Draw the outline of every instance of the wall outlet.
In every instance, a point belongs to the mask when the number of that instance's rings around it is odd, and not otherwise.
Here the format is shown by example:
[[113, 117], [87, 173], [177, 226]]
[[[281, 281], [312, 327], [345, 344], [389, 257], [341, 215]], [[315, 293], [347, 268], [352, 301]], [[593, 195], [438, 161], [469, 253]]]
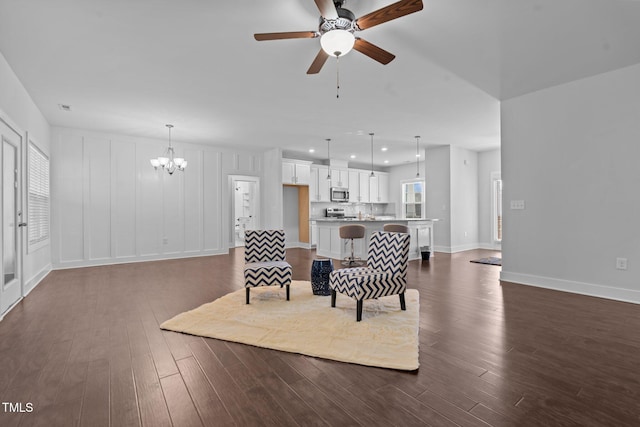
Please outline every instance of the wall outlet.
[[510, 204], [510, 208], [513, 210], [524, 210], [525, 208], [525, 201], [523, 200], [511, 200]]
[[165, 245], [169, 243], [169, 239], [166, 237], [164, 237], [162, 241]]
[[627, 258], [616, 258], [616, 268], [620, 270], [627, 270]]

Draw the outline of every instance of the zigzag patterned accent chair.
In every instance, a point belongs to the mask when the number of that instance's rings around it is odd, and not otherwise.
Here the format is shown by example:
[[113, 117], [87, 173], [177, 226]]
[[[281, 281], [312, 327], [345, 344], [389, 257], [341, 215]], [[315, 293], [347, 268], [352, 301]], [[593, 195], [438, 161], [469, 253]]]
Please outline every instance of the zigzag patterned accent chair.
[[292, 274], [292, 270], [291, 266], [285, 259], [285, 234], [283, 230], [245, 230], [245, 260], [244, 273], [246, 293], [246, 304], [249, 304], [250, 296], [250, 288], [258, 286], [265, 286], [280, 285], [280, 287], [286, 286], [286, 300], [290, 300], [290, 286]]
[[334, 270], [330, 276], [331, 300], [331, 307], [335, 307], [337, 291], [357, 300], [356, 321], [362, 321], [363, 300], [398, 294], [400, 299], [401, 310], [406, 310], [404, 294], [406, 289], [406, 279], [410, 238], [409, 234], [377, 231], [371, 235], [367, 259], [367, 267], [349, 268]]

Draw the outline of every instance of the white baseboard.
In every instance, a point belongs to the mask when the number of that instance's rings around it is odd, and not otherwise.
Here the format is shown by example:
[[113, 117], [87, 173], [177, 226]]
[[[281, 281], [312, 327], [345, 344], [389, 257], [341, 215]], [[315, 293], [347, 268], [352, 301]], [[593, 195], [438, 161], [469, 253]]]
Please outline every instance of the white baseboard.
[[0, 313], [0, 321], [2, 321], [7, 314], [15, 307], [25, 298], [23, 297], [21, 297], [16, 301], [2, 313]]
[[23, 289], [24, 296], [27, 296], [53, 269], [51, 264], [49, 264], [44, 267], [31, 278], [24, 282], [24, 291]]
[[229, 254], [229, 248], [224, 249], [195, 252], [178, 252], [170, 254], [161, 254], [137, 256], [132, 257], [108, 258], [89, 260], [80, 260], [68, 261], [56, 263], [53, 267], [54, 270], [109, 265], [135, 263], [139, 262], [158, 261], [174, 259], [191, 258], [225, 254]]
[[611, 287], [603, 285], [580, 282], [554, 278], [517, 273], [502, 270], [500, 274], [500, 281], [511, 282], [526, 285], [590, 296], [604, 298], [619, 301], [640, 304], [640, 291], [628, 289]]
[[451, 253], [455, 253], [476, 249], [480, 248], [479, 243], [469, 243], [467, 244], [459, 245], [451, 247]]
[[298, 248], [309, 249], [311, 248], [311, 244], [310, 243], [302, 242], [286, 242], [285, 247], [286, 248]]
[[51, 264], [48, 264], [32, 277], [29, 279], [24, 281], [23, 291], [23, 295], [16, 301], [4, 312], [0, 314], [0, 321], [2, 321], [6, 315], [24, 299], [52, 270]]
[[471, 243], [469, 244], [453, 246], [442, 246], [434, 245], [434, 252], [454, 253], [481, 248], [478, 243]]
[[499, 243], [479, 243], [478, 247], [479, 249], [494, 250], [501, 251], [501, 244]]

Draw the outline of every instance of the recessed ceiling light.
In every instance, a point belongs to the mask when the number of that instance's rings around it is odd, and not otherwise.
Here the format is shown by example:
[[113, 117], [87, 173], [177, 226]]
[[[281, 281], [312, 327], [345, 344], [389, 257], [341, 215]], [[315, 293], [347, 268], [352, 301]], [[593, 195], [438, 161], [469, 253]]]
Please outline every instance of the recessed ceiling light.
[[384, 160], [384, 163], [387, 164], [389, 163], [389, 160]]
[[67, 104], [58, 104], [58, 105], [61, 110], [70, 112], [71, 110], [71, 106]]
[[356, 157], [356, 155], [355, 154], [351, 154], [350, 157], [351, 159], [355, 159]]
[[387, 147], [383, 147], [382, 146], [381, 151], [386, 151], [389, 149]]
[[315, 149], [311, 148], [307, 151], [309, 151], [309, 153], [314, 153], [315, 151]]
[[416, 154], [416, 157], [421, 157], [421, 155], [420, 154]]

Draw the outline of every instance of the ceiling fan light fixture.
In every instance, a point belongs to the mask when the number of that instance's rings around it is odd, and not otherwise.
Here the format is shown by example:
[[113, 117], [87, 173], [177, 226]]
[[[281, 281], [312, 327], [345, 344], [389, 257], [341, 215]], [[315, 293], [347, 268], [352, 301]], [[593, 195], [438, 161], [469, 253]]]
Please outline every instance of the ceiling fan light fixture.
[[355, 37], [353, 33], [349, 31], [341, 29], [334, 29], [324, 33], [320, 39], [321, 47], [328, 55], [336, 57], [345, 55], [353, 48], [355, 41]]

